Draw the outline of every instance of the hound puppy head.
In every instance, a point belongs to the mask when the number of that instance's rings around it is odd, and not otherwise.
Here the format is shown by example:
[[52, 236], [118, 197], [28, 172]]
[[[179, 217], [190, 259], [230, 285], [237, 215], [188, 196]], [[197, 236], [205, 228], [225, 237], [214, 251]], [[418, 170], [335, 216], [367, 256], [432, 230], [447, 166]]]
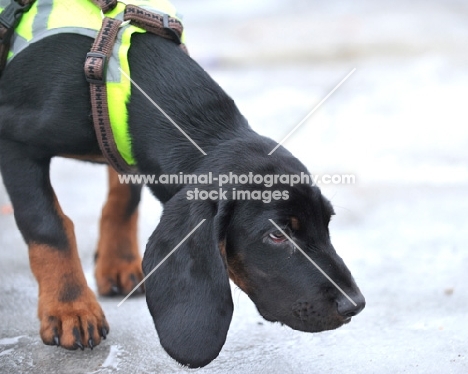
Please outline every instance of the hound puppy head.
[[[252, 299], [261, 315], [268, 321], [279, 322], [297, 330], [315, 332], [337, 328], [346, 323], [364, 308], [365, 302], [349, 271], [331, 244], [328, 226], [334, 212], [331, 203], [323, 196], [318, 188], [309, 184], [287, 185], [244, 185], [233, 183], [224, 187], [228, 192], [228, 200], [188, 200], [191, 191], [198, 186], [185, 186], [166, 204], [160, 223], [149, 240], [143, 263], [144, 273], [149, 274], [167, 257], [146, 281], [146, 297], [162, 346], [179, 363], [192, 367], [204, 366], [217, 357], [225, 341], [233, 310], [229, 281], [229, 277]], [[224, 156], [210, 163], [219, 173], [230, 168], [238, 175], [246, 173], [247, 169], [258, 175], [307, 173], [307, 169], [284, 149], [279, 149], [274, 157], [266, 158], [261, 145], [257, 144], [243, 150], [238, 147], [236, 158]], [[269, 196], [275, 191], [280, 191], [282, 198], [267, 200], [250, 199], [242, 200], [233, 198], [232, 190], [247, 190]], [[217, 189], [217, 186], [203, 186], [204, 189]]]

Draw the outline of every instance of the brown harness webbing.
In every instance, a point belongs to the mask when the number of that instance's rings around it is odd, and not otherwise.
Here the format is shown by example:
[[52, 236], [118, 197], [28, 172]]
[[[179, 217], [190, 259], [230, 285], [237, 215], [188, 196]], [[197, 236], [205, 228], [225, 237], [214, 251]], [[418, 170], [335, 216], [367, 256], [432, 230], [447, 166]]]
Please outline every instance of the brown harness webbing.
[[[104, 156], [116, 171], [122, 173], [135, 173], [137, 168], [128, 165], [119, 152], [113, 136], [109, 115], [106, 84], [106, 70], [107, 62], [111, 55], [118, 31], [122, 21], [105, 17], [100, 31], [94, 42], [92, 49], [87, 55], [85, 66], [85, 74], [90, 85], [92, 110], [94, 127], [100, 148]], [[162, 15], [154, 13], [133, 5], [126, 5], [124, 12], [124, 22], [128, 21], [132, 24], [149, 32], [173, 41], [181, 47], [184, 52], [188, 54], [186, 47], [181, 41], [183, 26], [179, 20], [166, 14]], [[90, 0], [102, 9], [103, 13], [114, 8], [118, 1], [114, 0]]]
[[124, 21], [130, 21], [134, 25], [144, 29], [147, 31], [171, 40], [172, 40], [178, 44], [182, 43], [180, 39], [182, 35], [183, 29], [182, 23], [178, 20], [165, 14], [163, 15], [150, 12], [133, 5], [129, 5], [125, 8], [124, 15]]
[[90, 52], [87, 54], [84, 67], [87, 80], [90, 84], [90, 92], [92, 108], [92, 113], [95, 131], [100, 148], [103, 154], [114, 169], [121, 173], [130, 173], [134, 171], [125, 161], [121, 156], [117, 148], [112, 132], [109, 115], [107, 95], [106, 76], [106, 72], [107, 62], [111, 56], [114, 44], [122, 21], [106, 17], [103, 20], [102, 26], [94, 42]]
[[118, 2], [117, 0], [91, 0], [94, 4], [98, 6], [103, 12], [104, 13], [106, 13], [111, 10], [115, 8]]
[[27, 12], [36, 0], [11, 0], [11, 2], [0, 14], [0, 77], [5, 67], [10, 47], [11, 39], [15, 30], [21, 19], [23, 14]]

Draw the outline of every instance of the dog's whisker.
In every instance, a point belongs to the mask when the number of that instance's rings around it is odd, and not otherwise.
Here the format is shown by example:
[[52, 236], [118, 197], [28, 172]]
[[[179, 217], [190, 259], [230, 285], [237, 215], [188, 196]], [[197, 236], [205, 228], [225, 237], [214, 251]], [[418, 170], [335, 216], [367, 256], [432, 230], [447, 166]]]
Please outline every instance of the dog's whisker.
[[338, 208], [351, 212], [352, 210], [350, 209], [339, 205], [333, 204], [334, 207]]

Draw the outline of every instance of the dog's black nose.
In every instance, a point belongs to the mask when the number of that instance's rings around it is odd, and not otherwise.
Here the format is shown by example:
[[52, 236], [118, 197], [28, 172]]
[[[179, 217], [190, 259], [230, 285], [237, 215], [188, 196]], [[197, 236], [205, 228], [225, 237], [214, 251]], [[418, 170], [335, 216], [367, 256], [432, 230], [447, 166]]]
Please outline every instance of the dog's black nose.
[[337, 310], [340, 315], [344, 317], [352, 317], [360, 313], [364, 308], [366, 304], [365, 300], [362, 294], [354, 295], [349, 297], [355, 302], [353, 304], [349, 299], [344, 296], [337, 301]]

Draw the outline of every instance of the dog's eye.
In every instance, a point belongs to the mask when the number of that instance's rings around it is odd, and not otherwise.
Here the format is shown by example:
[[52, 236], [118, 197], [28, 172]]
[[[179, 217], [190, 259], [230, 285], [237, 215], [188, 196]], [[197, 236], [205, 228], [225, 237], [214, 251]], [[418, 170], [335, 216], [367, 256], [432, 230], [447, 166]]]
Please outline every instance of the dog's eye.
[[[279, 230], [269, 234], [269, 238], [274, 242], [277, 243], [281, 243], [286, 241], [287, 240], [288, 240], [286, 236], [280, 231]], [[289, 234], [284, 230], [286, 233], [286, 234], [290, 235]]]

